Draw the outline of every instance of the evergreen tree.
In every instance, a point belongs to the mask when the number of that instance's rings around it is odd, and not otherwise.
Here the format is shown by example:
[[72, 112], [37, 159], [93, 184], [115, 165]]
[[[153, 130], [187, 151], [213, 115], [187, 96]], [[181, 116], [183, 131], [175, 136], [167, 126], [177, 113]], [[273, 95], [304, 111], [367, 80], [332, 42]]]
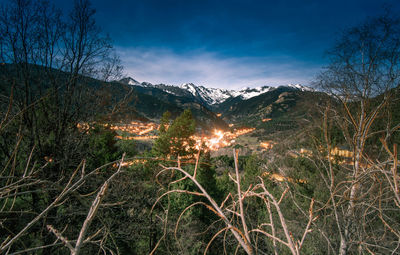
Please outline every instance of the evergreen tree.
[[93, 129], [91, 129], [89, 133], [88, 150], [88, 157], [87, 161], [89, 168], [95, 168], [118, 159], [122, 156], [120, 151], [118, 151], [118, 147], [116, 146], [116, 142], [115, 138], [116, 133], [109, 129], [103, 127], [97, 124]]
[[[202, 186], [207, 190], [211, 197], [213, 197], [218, 204], [222, 203], [223, 198], [222, 197], [222, 192], [218, 188], [216, 177], [216, 171], [214, 166], [212, 165], [210, 153], [209, 151], [204, 153], [201, 159], [200, 169], [199, 167], [197, 179]], [[207, 208], [202, 206], [199, 213], [200, 213], [199, 218], [206, 226], [210, 224], [216, 220], [216, 215]], [[205, 203], [207, 202], [205, 198], [201, 198], [200, 200]]]
[[160, 135], [165, 134], [170, 123], [171, 113], [168, 111], [167, 111], [163, 113], [160, 123], [160, 127], [159, 129]]
[[165, 123], [167, 122], [168, 112], [164, 113], [161, 123], [160, 132], [160, 136], [156, 141], [153, 147], [153, 151], [156, 155], [171, 156], [175, 157], [180, 156], [192, 155], [195, 151], [194, 147], [195, 141], [191, 136], [195, 134], [195, 122], [193, 118], [192, 114], [190, 110], [185, 110], [181, 115], [176, 118], [167, 130], [165, 130]]

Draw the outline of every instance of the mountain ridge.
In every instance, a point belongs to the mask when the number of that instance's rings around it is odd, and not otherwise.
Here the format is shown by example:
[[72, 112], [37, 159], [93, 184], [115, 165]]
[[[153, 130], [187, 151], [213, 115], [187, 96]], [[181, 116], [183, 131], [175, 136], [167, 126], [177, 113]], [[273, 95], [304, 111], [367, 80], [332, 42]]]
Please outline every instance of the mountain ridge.
[[289, 88], [301, 91], [314, 91], [314, 89], [300, 84], [292, 84], [284, 85], [276, 87], [268, 86], [264, 86], [253, 88], [244, 88], [240, 90], [232, 90], [216, 88], [209, 88], [202, 86], [198, 86], [192, 83], [184, 83], [179, 86], [175, 85], [158, 84], [154, 84], [147, 82], [139, 82], [131, 77], [127, 77], [118, 81], [124, 84], [134, 86], [148, 88], [157, 88], [163, 90], [164, 92], [178, 96], [190, 97], [194, 97], [198, 102], [202, 103], [211, 108], [214, 108], [218, 105], [225, 102], [226, 100], [238, 97], [243, 100], [246, 100], [277, 89], [282, 87]]

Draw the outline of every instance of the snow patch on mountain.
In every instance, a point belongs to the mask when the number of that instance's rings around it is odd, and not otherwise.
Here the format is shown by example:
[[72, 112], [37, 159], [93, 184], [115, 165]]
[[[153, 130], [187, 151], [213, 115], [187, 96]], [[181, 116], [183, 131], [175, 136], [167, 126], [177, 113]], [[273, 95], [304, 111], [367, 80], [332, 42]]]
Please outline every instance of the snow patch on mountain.
[[235, 91], [231, 94], [235, 97], [240, 96], [242, 99], [246, 100], [251, 98], [257, 96], [275, 89], [274, 87], [264, 86], [263, 87], [251, 88], [247, 87], [243, 89], [238, 91]]
[[181, 89], [184, 89], [191, 93], [193, 96], [199, 99], [209, 105], [217, 104], [222, 102], [226, 100], [227, 98], [231, 97], [231, 95], [228, 90], [219, 89], [211, 88], [207, 88], [203, 86], [197, 86], [191, 83], [185, 83], [180, 86]]
[[184, 83], [186, 84], [182, 84], [180, 87], [180, 88], [188, 90], [191, 94], [195, 96], [197, 91], [197, 86], [196, 86], [192, 83]]
[[122, 83], [134, 86], [136, 86], [141, 85], [139, 84], [141, 83], [136, 80], [130, 77], [126, 77], [128, 78], [124, 78], [119, 81], [122, 82]]

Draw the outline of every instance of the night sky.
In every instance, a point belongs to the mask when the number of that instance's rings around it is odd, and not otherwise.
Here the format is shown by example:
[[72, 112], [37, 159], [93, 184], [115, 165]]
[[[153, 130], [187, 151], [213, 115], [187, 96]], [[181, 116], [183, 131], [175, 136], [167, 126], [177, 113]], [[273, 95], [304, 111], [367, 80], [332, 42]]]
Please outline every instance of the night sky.
[[[389, 5], [394, 13], [400, 13], [400, 0], [381, 1], [377, 0], [336, 0], [268, 1], [244, 0], [240, 1], [196, 0], [93, 0], [92, 5], [97, 10], [96, 19], [100, 27], [111, 36], [125, 68], [125, 74], [139, 81], [146, 81], [154, 83], [179, 84], [190, 82], [208, 87], [232, 88], [253, 87], [265, 85], [273, 86], [287, 84], [298, 84], [309, 85], [315, 76], [327, 62], [325, 53], [334, 43], [344, 29], [357, 25], [369, 17], [383, 14], [383, 5]], [[72, 1], [53, 0], [57, 6], [67, 10]]]

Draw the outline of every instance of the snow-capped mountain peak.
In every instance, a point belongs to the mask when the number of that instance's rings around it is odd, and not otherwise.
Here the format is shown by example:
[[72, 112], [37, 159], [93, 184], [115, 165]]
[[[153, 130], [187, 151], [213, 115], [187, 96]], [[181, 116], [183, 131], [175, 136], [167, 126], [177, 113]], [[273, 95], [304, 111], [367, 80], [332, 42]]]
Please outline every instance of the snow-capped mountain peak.
[[288, 87], [296, 89], [303, 91], [314, 91], [314, 89], [309, 87], [304, 86], [300, 84], [289, 84], [285, 86]]
[[196, 91], [197, 86], [196, 86], [192, 83], [185, 83], [181, 85], [180, 88], [188, 90], [189, 92], [195, 96], [196, 96], [196, 93], [197, 89]]
[[232, 96], [236, 97], [239, 96], [243, 99], [249, 99], [253, 97], [257, 96], [275, 89], [275, 88], [267, 86], [262, 86], [264, 87], [260, 87], [254, 88], [246, 87], [238, 91], [233, 91]]
[[139, 86], [141, 85], [140, 82], [139, 82], [136, 80], [130, 77], [126, 77], [128, 78], [124, 78], [119, 81], [122, 82], [122, 83], [134, 86]]

